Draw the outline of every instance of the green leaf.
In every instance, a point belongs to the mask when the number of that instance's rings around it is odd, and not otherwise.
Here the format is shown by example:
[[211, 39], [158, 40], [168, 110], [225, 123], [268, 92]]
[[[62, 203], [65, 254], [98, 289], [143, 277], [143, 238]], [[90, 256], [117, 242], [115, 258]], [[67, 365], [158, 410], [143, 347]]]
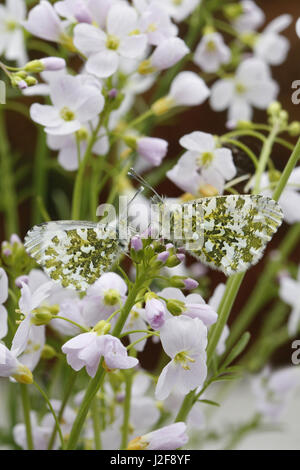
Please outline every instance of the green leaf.
[[218, 407], [222, 406], [220, 404], [214, 401], [203, 399], [197, 401], [203, 403], [214, 406]]
[[244, 351], [248, 344], [250, 340], [251, 336], [249, 332], [245, 332], [230, 352], [223, 364], [221, 370], [224, 370], [228, 366]]

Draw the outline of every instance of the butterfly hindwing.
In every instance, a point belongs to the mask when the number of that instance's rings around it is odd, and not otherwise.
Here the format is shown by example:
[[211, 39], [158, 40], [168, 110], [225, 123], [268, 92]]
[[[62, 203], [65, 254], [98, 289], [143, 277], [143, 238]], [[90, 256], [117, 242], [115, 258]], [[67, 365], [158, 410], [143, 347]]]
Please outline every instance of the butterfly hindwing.
[[200, 248], [190, 252], [191, 254], [205, 264], [222, 271], [227, 275], [244, 271], [260, 260], [267, 244], [282, 223], [283, 214], [279, 204], [270, 198], [260, 195], [232, 195], [200, 199], [186, 203], [198, 206], [201, 220], [193, 221], [194, 228], [200, 221], [202, 239]]
[[64, 287], [68, 287], [83, 291], [87, 289], [89, 285], [93, 284], [104, 272], [108, 271], [120, 255], [121, 251], [123, 247], [113, 231], [107, 226], [91, 222], [77, 221], [59, 221], [45, 223], [34, 227], [29, 231], [25, 239], [25, 246], [28, 253], [43, 267], [45, 271], [53, 280], [58, 282]]

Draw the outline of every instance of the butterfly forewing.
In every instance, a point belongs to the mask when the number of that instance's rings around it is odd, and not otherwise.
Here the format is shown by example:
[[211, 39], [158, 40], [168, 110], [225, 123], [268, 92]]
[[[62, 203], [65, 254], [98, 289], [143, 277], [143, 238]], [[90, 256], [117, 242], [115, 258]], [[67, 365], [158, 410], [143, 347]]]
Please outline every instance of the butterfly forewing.
[[68, 287], [82, 291], [86, 290], [88, 286], [94, 283], [103, 273], [108, 271], [118, 258], [124, 247], [120, 241], [116, 236], [116, 231], [105, 225], [88, 222], [68, 221], [60, 221], [46, 223], [33, 227], [28, 233], [25, 239], [25, 246], [28, 253], [43, 267], [46, 272], [53, 280], [58, 282], [64, 287]]
[[[259, 195], [230, 195], [196, 200], [189, 203], [200, 207], [200, 221], [202, 241], [201, 248], [191, 251], [192, 255], [196, 257], [202, 262], [229, 275], [244, 271], [259, 261], [263, 254], [265, 247], [282, 222], [283, 215], [280, 206], [273, 200], [267, 197]], [[197, 220], [197, 226], [199, 226], [199, 220]]]

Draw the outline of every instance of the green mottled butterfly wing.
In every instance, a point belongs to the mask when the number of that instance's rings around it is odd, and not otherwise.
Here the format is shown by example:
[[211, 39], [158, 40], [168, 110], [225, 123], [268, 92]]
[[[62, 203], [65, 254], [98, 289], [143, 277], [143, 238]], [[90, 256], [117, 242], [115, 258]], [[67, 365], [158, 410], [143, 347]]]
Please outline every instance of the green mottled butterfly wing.
[[72, 288], [80, 291], [84, 291], [100, 277], [103, 273], [108, 271], [118, 258], [121, 252], [126, 248], [122, 242], [116, 238], [116, 233], [110, 226], [82, 221], [60, 221], [46, 223], [33, 227], [27, 234], [25, 240], [25, 247], [28, 253], [40, 264], [51, 279], [58, 282], [64, 287]]
[[202, 245], [200, 249], [194, 250], [191, 254], [210, 267], [223, 271], [227, 275], [247, 270], [250, 266], [258, 262], [262, 255], [267, 244], [282, 223], [283, 215], [279, 204], [267, 197], [260, 195], [230, 195], [196, 200], [189, 203], [200, 206], [202, 234]]

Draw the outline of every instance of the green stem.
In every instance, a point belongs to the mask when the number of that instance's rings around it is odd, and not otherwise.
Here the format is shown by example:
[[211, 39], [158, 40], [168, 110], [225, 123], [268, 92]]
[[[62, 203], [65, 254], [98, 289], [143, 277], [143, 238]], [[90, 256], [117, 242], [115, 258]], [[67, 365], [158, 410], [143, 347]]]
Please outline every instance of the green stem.
[[1, 184], [2, 198], [5, 215], [5, 230], [7, 239], [12, 233], [18, 233], [18, 208], [17, 197], [14, 185], [13, 173], [12, 156], [10, 155], [10, 151], [5, 128], [5, 124], [4, 113], [0, 109], [0, 150], [1, 172]]
[[95, 450], [100, 450], [102, 449], [101, 438], [101, 431], [100, 418], [98, 402], [98, 398], [96, 395], [92, 403], [91, 408], [92, 417], [94, 434], [94, 446]]
[[271, 131], [264, 143], [263, 146], [259, 161], [258, 166], [255, 177], [255, 183], [254, 187], [253, 194], [259, 194], [261, 189], [260, 187], [261, 183], [261, 179], [264, 172], [267, 166], [270, 155], [278, 133], [280, 129], [279, 124], [275, 123], [271, 130]]
[[[63, 399], [60, 409], [57, 416], [58, 422], [60, 423], [63, 417], [64, 412], [65, 408], [73, 390], [77, 375], [76, 373], [72, 371]], [[54, 426], [51, 437], [50, 438], [48, 446], [48, 450], [52, 450], [57, 432], [57, 427], [55, 424]]]
[[38, 137], [35, 154], [33, 179], [34, 195], [32, 213], [32, 223], [35, 224], [41, 223], [43, 218], [40, 210], [39, 197], [44, 205], [47, 192], [47, 164], [46, 164], [49, 153], [48, 148], [46, 144], [46, 138], [44, 130], [40, 127], [38, 130]]
[[292, 172], [297, 164], [299, 160], [300, 156], [300, 138], [299, 138], [297, 143], [283, 172], [276, 188], [273, 194], [273, 199], [277, 201], [278, 201], [283, 191], [287, 184]]
[[124, 409], [124, 413], [122, 431], [122, 437], [121, 446], [122, 450], [127, 448], [129, 432], [130, 419], [131, 401], [131, 392], [132, 388], [133, 376], [132, 371], [126, 371], [124, 372], [125, 378], [125, 392]]
[[47, 395], [39, 385], [34, 381], [33, 383], [39, 392], [43, 397], [47, 405], [48, 406], [53, 417], [56, 425], [57, 430], [59, 434], [62, 450], [64, 447], [64, 441], [62, 433], [58, 419], [51, 403]]
[[27, 444], [28, 450], [33, 450], [34, 448], [32, 433], [31, 421], [30, 414], [30, 403], [28, 391], [28, 386], [24, 384], [20, 384], [21, 394], [22, 405], [23, 409], [24, 419], [26, 431]]
[[209, 335], [209, 341], [207, 351], [207, 362], [209, 366], [210, 364], [214, 353], [224, 328], [227, 323], [232, 307], [234, 303], [240, 287], [246, 273], [239, 273], [232, 276], [228, 279], [225, 292], [221, 303], [218, 312], [218, 320], [216, 324], [211, 328]]
[[85, 171], [91, 157], [93, 148], [96, 141], [97, 141], [97, 137], [103, 121], [99, 117], [99, 122], [96, 128], [90, 138], [88, 143], [87, 148], [79, 167], [76, 178], [74, 187], [72, 205], [72, 220], [79, 220], [81, 215], [81, 204], [82, 194], [83, 182]]

